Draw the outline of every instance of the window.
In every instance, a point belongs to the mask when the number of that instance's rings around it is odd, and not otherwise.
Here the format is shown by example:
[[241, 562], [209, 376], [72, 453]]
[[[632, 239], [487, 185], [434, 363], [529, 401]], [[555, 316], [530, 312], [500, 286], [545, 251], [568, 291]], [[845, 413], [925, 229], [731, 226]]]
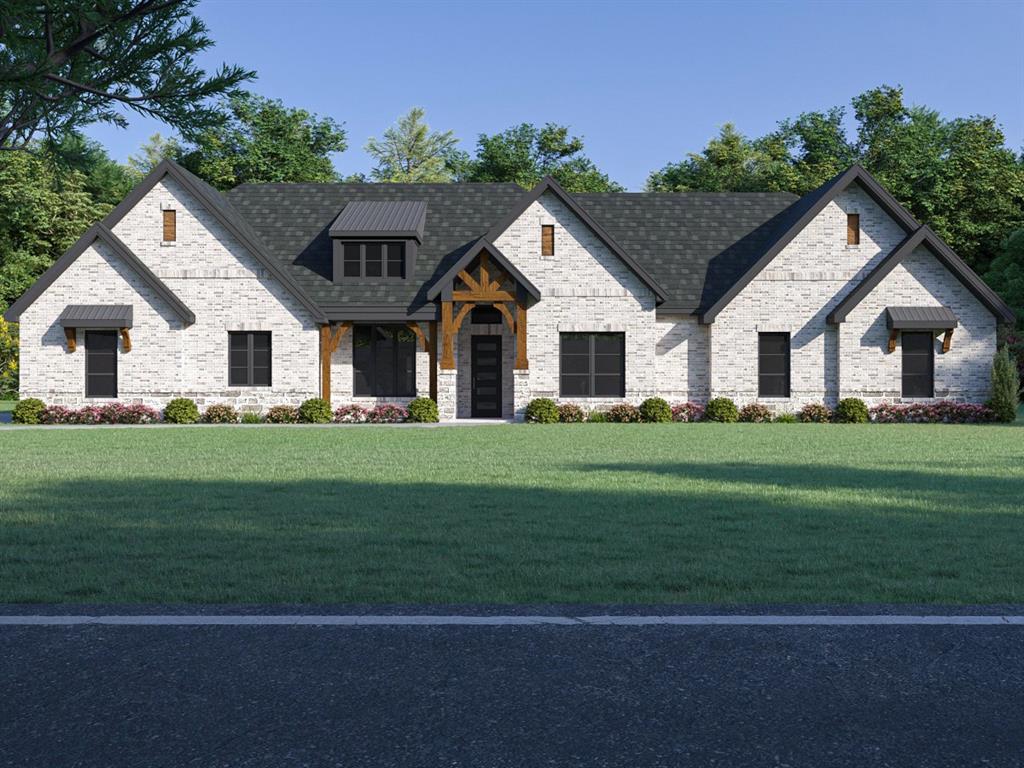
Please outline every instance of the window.
[[378, 326], [358, 325], [353, 328], [353, 360], [354, 380], [353, 391], [356, 396], [395, 397], [416, 396], [415, 370], [416, 335], [405, 326]]
[[500, 311], [493, 306], [477, 306], [470, 312], [470, 322], [473, 324], [499, 324], [503, 322], [503, 317]]
[[859, 214], [853, 213], [847, 214], [847, 245], [860, 245], [860, 231]]
[[759, 397], [790, 397], [790, 333], [772, 333], [759, 333], [758, 344], [758, 361]]
[[555, 251], [554, 234], [554, 225], [541, 225], [541, 256], [553, 256]]
[[162, 240], [165, 242], [174, 242], [176, 239], [176, 210], [162, 210], [163, 226]]
[[931, 332], [904, 332], [901, 339], [902, 349], [902, 396], [909, 398], [933, 398], [934, 388], [934, 338]]
[[343, 277], [377, 277], [400, 278], [404, 277], [405, 254], [405, 244], [400, 242], [383, 243], [378, 242], [355, 243], [349, 242], [343, 245]]
[[625, 335], [621, 333], [562, 333], [560, 337], [561, 347], [561, 372], [560, 395], [564, 397], [625, 397]]
[[229, 386], [271, 386], [271, 332], [230, 332], [229, 337]]
[[116, 331], [85, 331], [86, 361], [86, 373], [85, 396], [92, 398], [117, 398], [117, 348], [118, 344]]

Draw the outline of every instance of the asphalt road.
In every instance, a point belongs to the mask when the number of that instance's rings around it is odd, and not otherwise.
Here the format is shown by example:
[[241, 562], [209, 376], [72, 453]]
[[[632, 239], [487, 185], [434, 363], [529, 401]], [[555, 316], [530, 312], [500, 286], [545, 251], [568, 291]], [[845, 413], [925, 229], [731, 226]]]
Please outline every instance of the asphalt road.
[[835, 766], [1024, 766], [1024, 626], [791, 627], [677, 626], [399, 626], [366, 627], [110, 626], [40, 627], [0, 626], [0, 766], [59, 768], [66, 766], [203, 766], [446, 766], [806, 766], [816, 768]]

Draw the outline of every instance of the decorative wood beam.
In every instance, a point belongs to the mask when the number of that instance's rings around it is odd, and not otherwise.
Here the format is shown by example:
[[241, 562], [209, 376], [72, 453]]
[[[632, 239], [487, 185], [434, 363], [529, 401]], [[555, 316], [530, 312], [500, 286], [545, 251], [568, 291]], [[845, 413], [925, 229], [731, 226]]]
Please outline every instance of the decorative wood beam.
[[507, 283], [511, 288], [511, 290], [514, 290], [515, 283], [499, 265], [495, 268], [497, 270], [493, 280], [490, 285], [486, 287], [488, 291], [492, 291], [503, 290], [502, 286]]
[[453, 344], [453, 318], [452, 314], [453, 310], [453, 302], [449, 300], [442, 300], [441, 305], [442, 327], [442, 345], [441, 368], [447, 370], [451, 370], [455, 368]]
[[455, 302], [489, 303], [504, 302], [515, 302], [515, 298], [509, 291], [454, 291], [452, 297]]
[[453, 334], [457, 334], [465, 318], [474, 308], [475, 304], [471, 302], [467, 302], [461, 307], [454, 320], [453, 325]]
[[512, 312], [505, 303], [495, 303], [493, 306], [499, 311], [500, 311], [505, 318], [509, 328], [510, 332], [515, 333], [515, 323]]
[[131, 338], [130, 337], [128, 328], [121, 328], [120, 332], [122, 340], [123, 350], [125, 352], [130, 352], [132, 348]]
[[458, 273], [458, 277], [469, 287], [471, 291], [480, 291], [484, 289], [480, 285], [467, 271], [463, 270]]
[[891, 329], [889, 338], [888, 343], [888, 350], [890, 353], [895, 352], [898, 333], [898, 330], [894, 329]]
[[432, 320], [428, 322], [429, 347], [428, 345], [429, 363], [429, 390], [431, 399], [437, 403], [437, 320]]
[[343, 336], [352, 328], [352, 322], [342, 322], [332, 330], [330, 325], [322, 325], [320, 329], [321, 386], [321, 397], [330, 403], [331, 397], [331, 359], [333, 354], [337, 349]]
[[77, 329], [73, 328], [65, 328], [64, 331], [66, 339], [67, 351], [71, 353], [75, 352], [77, 347], [77, 340], [76, 333]]
[[488, 290], [490, 285], [489, 266], [489, 255], [485, 250], [480, 254], [479, 261], [479, 284], [483, 289], [484, 291]]
[[945, 353], [949, 352], [951, 345], [951, 341], [953, 333], [953, 329], [947, 329], [945, 332], [942, 344], [942, 352]]
[[519, 370], [526, 370], [529, 368], [527, 352], [527, 312], [525, 302], [521, 297], [516, 303], [515, 344], [516, 342], [516, 357], [514, 367]]
[[427, 337], [426, 336], [418, 323], [414, 321], [407, 322], [407, 326], [418, 338], [424, 351], [428, 352], [429, 350]]

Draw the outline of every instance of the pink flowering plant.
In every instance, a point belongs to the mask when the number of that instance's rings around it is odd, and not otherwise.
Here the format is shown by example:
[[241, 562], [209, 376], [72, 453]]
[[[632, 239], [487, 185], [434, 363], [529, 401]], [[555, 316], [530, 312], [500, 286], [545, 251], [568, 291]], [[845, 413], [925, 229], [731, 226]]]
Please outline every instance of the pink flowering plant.
[[156, 409], [140, 404], [108, 403], [101, 405], [89, 405], [77, 410], [55, 405], [46, 407], [41, 417], [41, 424], [79, 424], [84, 425], [107, 424], [144, 424], [160, 422], [160, 413]]
[[702, 420], [704, 413], [704, 407], [700, 404], [692, 402], [687, 402], [672, 405], [672, 420], [675, 422], [696, 422]]
[[877, 423], [947, 423], [960, 424], [987, 423], [995, 421], [995, 413], [988, 406], [942, 400], [930, 403], [911, 403], [907, 404], [885, 403], [872, 407], [869, 412], [871, 421]]
[[373, 407], [367, 414], [367, 422], [378, 424], [385, 423], [398, 423], [408, 421], [408, 410], [404, 407], [392, 404], [384, 404]]
[[368, 419], [368, 411], [365, 407], [355, 404], [349, 404], [338, 408], [334, 412], [334, 419], [335, 423], [365, 423]]

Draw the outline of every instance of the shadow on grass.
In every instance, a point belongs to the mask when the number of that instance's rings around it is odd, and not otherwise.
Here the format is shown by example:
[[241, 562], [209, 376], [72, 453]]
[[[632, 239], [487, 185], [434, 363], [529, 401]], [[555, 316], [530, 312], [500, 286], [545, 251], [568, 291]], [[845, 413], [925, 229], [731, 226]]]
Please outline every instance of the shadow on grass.
[[[962, 476], [954, 487], [935, 487], [935, 474], [766, 465], [667, 465], [591, 466], [622, 475], [575, 474], [588, 482], [578, 488], [338, 480], [262, 481], [81, 480], [26, 486], [0, 505], [0, 601], [145, 602], [862, 602], [1024, 602], [1024, 562], [1019, 553], [1024, 519], [1002, 508], [1022, 492], [1020, 479]], [[646, 490], [642, 479], [652, 473], [681, 481]], [[880, 502], [872, 488], [881, 482], [901, 494]], [[788, 493], [771, 492], [770, 484], [786, 485]]]

